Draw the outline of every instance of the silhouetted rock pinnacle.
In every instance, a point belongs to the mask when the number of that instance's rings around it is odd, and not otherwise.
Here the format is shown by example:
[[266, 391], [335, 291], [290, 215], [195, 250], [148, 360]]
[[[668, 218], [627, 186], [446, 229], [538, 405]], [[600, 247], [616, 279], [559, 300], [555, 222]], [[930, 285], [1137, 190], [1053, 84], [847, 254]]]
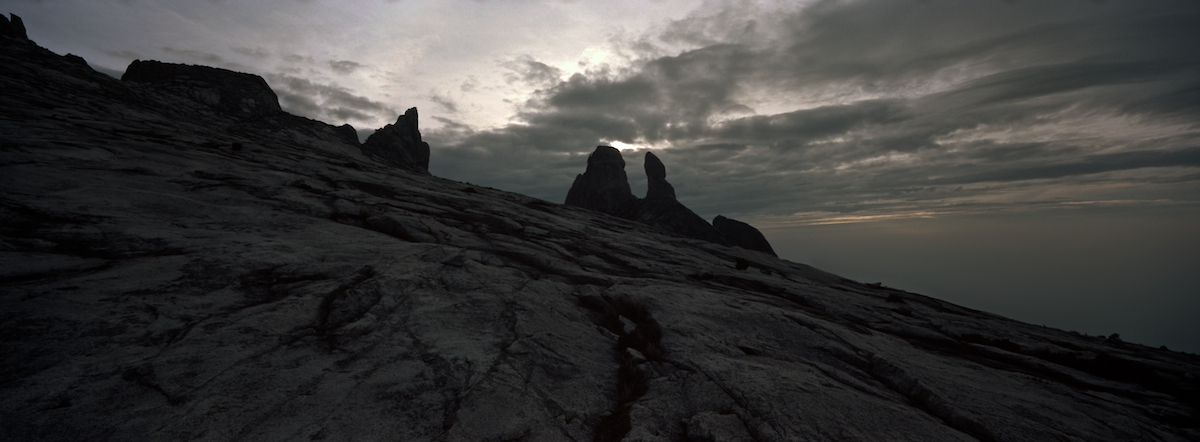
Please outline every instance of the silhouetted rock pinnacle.
[[121, 77], [122, 81], [151, 84], [189, 98], [226, 114], [246, 118], [260, 117], [282, 112], [276, 95], [263, 78], [256, 75], [232, 71], [213, 67], [134, 60]]
[[646, 152], [644, 166], [648, 181], [648, 187], [646, 199], [651, 200], [663, 199], [676, 200], [676, 196], [673, 187], [665, 180], [666, 172], [664, 164], [651, 152]]
[[430, 151], [429, 144], [423, 141], [418, 126], [418, 112], [416, 107], [409, 109], [397, 119], [396, 123], [387, 125], [373, 133], [362, 145], [362, 151], [368, 155], [389, 164], [406, 169], [428, 174]]
[[0, 36], [26, 40], [28, 39], [25, 27], [21, 18], [14, 14], [10, 14], [11, 20], [0, 14]]
[[586, 208], [651, 225], [682, 236], [704, 240], [720, 244], [727, 244], [722, 236], [705, 220], [677, 201], [672, 187], [665, 179], [666, 173], [664, 164], [651, 153], [647, 152], [644, 166], [649, 182], [647, 197], [643, 200], [633, 196], [624, 169], [625, 163], [618, 149], [607, 146], [599, 146], [589, 157], [586, 172], [576, 177], [564, 204]]
[[638, 199], [632, 194], [624, 168], [625, 163], [618, 149], [608, 146], [598, 146], [593, 153], [589, 155], [585, 172], [577, 176], [567, 194], [565, 204], [594, 210], [614, 215], [624, 210]]
[[725, 239], [731, 246], [738, 246], [746, 249], [759, 251], [777, 256], [773, 250], [769, 243], [759, 230], [748, 224], [743, 222], [731, 219], [719, 215], [713, 220], [712, 225]]

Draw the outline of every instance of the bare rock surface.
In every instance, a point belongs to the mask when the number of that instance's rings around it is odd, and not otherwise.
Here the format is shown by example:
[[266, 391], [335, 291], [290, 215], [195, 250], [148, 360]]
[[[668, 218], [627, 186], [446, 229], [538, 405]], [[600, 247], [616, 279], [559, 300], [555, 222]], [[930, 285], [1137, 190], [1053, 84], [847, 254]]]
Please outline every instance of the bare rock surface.
[[908, 292], [859, 283], [761, 253], [669, 234], [629, 220], [406, 170], [367, 155], [332, 125], [283, 114], [248, 120], [171, 93], [117, 81], [22, 40], [0, 35], [0, 356], [0, 441], [292, 441], [297, 440], [522, 441], [1184, 441], [1200, 439], [1197, 411], [1200, 357], [1026, 324]]

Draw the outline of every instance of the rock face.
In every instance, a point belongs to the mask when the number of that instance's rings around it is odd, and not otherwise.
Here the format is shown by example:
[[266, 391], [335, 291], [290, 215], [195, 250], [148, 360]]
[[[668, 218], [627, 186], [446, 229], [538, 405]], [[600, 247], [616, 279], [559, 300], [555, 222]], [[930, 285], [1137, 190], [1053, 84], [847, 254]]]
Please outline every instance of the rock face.
[[713, 219], [712, 225], [725, 239], [731, 245], [767, 253], [773, 256], [777, 256], [768, 242], [761, 232], [749, 224], [719, 215]]
[[0, 441], [280, 441], [313, 440], [496, 441], [835, 441], [1200, 441], [1200, 357], [1031, 325], [899, 290], [863, 284], [757, 252], [684, 238], [597, 212], [432, 177], [376, 161], [324, 123], [281, 114], [250, 123], [170, 93], [114, 80], [24, 41], [0, 38], [0, 326]]
[[589, 155], [585, 172], [577, 176], [568, 192], [565, 204], [589, 209], [611, 214], [617, 213], [638, 200], [632, 193], [624, 169], [625, 163], [618, 149], [608, 146], [598, 146], [593, 153]]
[[676, 196], [673, 187], [666, 180], [666, 171], [665, 166], [652, 152], [646, 152], [644, 163], [644, 167], [648, 182], [648, 186], [646, 200], [669, 200], [676, 201]]
[[256, 118], [282, 112], [276, 95], [262, 78], [256, 75], [236, 72], [212, 67], [134, 60], [128, 67], [120, 80], [131, 82], [149, 84], [187, 97], [221, 112], [244, 118]]
[[427, 174], [430, 154], [430, 148], [427, 142], [423, 142], [418, 127], [418, 113], [415, 107], [409, 109], [397, 119], [396, 123], [388, 125], [378, 130], [368, 138], [362, 145], [362, 150], [365, 154], [385, 163], [398, 167]]
[[341, 136], [348, 142], [355, 145], [360, 145], [360, 143], [357, 132], [354, 127], [349, 124], [344, 124], [336, 128], [337, 133]]

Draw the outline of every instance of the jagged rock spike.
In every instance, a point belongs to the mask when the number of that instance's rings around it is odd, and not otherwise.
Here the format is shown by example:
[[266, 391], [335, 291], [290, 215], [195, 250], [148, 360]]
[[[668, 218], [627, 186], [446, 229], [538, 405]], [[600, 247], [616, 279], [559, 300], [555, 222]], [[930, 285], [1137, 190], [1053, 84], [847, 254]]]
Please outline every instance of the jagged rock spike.
[[653, 200], [664, 199], [669, 200], [676, 200], [676, 196], [672, 185], [666, 179], [666, 173], [665, 166], [652, 152], [646, 152], [644, 163], [644, 167], [647, 175], [647, 191], [646, 200]]
[[363, 142], [361, 148], [364, 153], [387, 164], [407, 170], [428, 174], [428, 169], [430, 154], [430, 146], [422, 140], [418, 125], [418, 109], [414, 107], [407, 110], [404, 114], [399, 116], [396, 122], [377, 130]]

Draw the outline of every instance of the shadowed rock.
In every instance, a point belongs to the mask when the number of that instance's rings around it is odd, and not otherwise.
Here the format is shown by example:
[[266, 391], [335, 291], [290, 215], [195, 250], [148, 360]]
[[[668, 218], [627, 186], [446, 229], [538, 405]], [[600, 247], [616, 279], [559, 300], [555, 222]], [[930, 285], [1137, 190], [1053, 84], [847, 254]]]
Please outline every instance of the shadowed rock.
[[726, 244], [721, 235], [702, 218], [676, 200], [673, 188], [665, 179], [666, 173], [664, 164], [651, 153], [647, 152], [644, 166], [649, 182], [647, 197], [641, 200], [632, 194], [624, 168], [625, 164], [619, 150], [608, 146], [598, 146], [588, 159], [588, 165], [584, 174], [578, 175], [567, 195], [565, 204], [586, 208], [655, 226], [682, 236], [709, 241], [720, 244]]
[[713, 221], [712, 225], [725, 239], [729, 245], [742, 247], [746, 249], [759, 251], [777, 256], [765, 237], [759, 230], [748, 224], [743, 222], [731, 219], [718, 215]]
[[25, 27], [21, 18], [14, 14], [10, 14], [11, 20], [0, 14], [0, 36], [26, 40], [28, 39]]
[[357, 146], [361, 144], [359, 140], [357, 132], [354, 127], [349, 124], [343, 124], [342, 126], [338, 126], [335, 130], [339, 136], [343, 137], [346, 141], [352, 144]]
[[277, 95], [273, 92], [264, 79], [256, 75], [210, 67], [149, 61], [134, 60], [121, 77], [122, 81], [147, 84], [170, 91], [206, 105], [222, 113], [245, 118], [261, 117], [282, 112]]
[[416, 107], [409, 109], [397, 119], [396, 123], [387, 125], [373, 133], [362, 145], [362, 151], [366, 154], [388, 164], [412, 171], [428, 174], [430, 151], [429, 144], [423, 141], [418, 126], [418, 112]]
[[584, 173], [577, 176], [567, 194], [565, 204], [580, 207], [615, 215], [625, 210], [639, 199], [632, 194], [624, 168], [625, 163], [618, 149], [608, 146], [598, 146], [593, 153], [588, 156], [587, 167]]
[[663, 198], [655, 199], [647, 198], [630, 205], [628, 209], [617, 215], [624, 218], [645, 223], [682, 236], [708, 241], [718, 244], [728, 244], [717, 230], [701, 217], [676, 200]]
[[666, 173], [665, 166], [652, 152], [646, 152], [644, 166], [648, 181], [647, 200], [658, 200], [663, 199], [676, 200], [676, 196], [673, 187], [666, 180]]

